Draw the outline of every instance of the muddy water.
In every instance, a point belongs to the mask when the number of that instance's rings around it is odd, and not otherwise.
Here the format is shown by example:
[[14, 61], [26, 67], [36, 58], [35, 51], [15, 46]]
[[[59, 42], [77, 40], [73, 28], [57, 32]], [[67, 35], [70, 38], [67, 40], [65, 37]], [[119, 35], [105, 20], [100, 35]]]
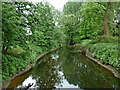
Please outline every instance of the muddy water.
[[[14, 79], [12, 81], [8, 87], [9, 88], [24, 88], [28, 89], [35, 88], [80, 88], [78, 89], [87, 88], [117, 88], [118, 86], [118, 79], [114, 77], [114, 75], [109, 71], [100, 66], [87, 58], [85, 56], [78, 53], [74, 53], [70, 52], [73, 51], [73, 48], [62, 48], [47, 55], [43, 57], [39, 60], [34, 68], [22, 75], [17, 77]], [[44, 62], [40, 63], [42, 59], [42, 61]]]

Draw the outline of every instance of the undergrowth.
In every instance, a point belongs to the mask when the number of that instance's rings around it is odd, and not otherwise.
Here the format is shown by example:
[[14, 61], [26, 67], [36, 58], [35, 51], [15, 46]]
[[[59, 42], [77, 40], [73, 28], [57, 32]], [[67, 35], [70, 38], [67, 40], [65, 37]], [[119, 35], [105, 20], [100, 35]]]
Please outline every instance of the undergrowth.
[[[90, 55], [94, 58], [96, 58], [103, 64], [105, 64], [110, 65], [114, 67], [120, 72], [120, 61], [118, 59], [120, 55], [119, 56], [118, 45], [118, 39], [116, 38], [104, 38], [100, 39], [99, 38], [95, 39], [90, 41], [91, 40], [86, 40], [82, 41], [82, 43], [81, 44], [85, 46], [91, 53], [92, 51], [92, 55]], [[91, 42], [88, 42], [89, 41]]]
[[[15, 74], [19, 72], [24, 70], [27, 66], [29, 63], [33, 63], [36, 58], [42, 51], [41, 47], [31, 44], [30, 46], [29, 44], [29, 51], [28, 49], [25, 53], [25, 51], [19, 54], [7, 55], [3, 54], [2, 57], [2, 81], [4, 81], [9, 79]], [[11, 52], [16, 50], [14, 49], [15, 50], [11, 50]]]

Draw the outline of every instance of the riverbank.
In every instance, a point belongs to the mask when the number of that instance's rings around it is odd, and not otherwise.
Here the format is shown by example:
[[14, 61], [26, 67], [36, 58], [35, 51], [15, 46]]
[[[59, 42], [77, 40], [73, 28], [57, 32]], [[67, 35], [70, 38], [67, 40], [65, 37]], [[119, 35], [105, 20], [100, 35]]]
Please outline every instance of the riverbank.
[[[120, 78], [119, 69], [120, 69], [119, 65], [119, 61], [118, 63], [114, 63], [118, 61], [117, 58], [116, 60], [118, 54], [117, 51], [118, 51], [117, 49], [117, 45], [113, 43], [112, 42], [112, 46], [111, 43], [99, 43], [101, 42], [97, 43], [91, 44], [91, 40], [87, 41], [86, 39], [86, 42], [81, 42], [83, 43], [74, 45], [74, 47], [78, 47], [76, 51], [73, 52], [78, 52], [82, 53], [88, 57], [90, 59], [103, 67], [107, 69], [113, 73], [115, 77]], [[113, 52], [111, 51], [114, 50]], [[105, 46], [106, 44], [106, 48]], [[115, 51], [116, 49], [116, 53]], [[110, 53], [110, 57], [109, 55]]]
[[[78, 47], [77, 51], [74, 52], [80, 52], [87, 56], [87, 57], [98, 64], [107, 69], [113, 73], [115, 77], [120, 78], [120, 76], [117, 70], [118, 69], [116, 69], [110, 65], [106, 65], [101, 63], [101, 61], [97, 59], [92, 57], [92, 53], [84, 46], [82, 45], [84, 44], [77, 44], [79, 45], [74, 45], [74, 47]], [[35, 66], [37, 60], [47, 54], [55, 50], [61, 48], [59, 47], [52, 49], [49, 51], [45, 52], [42, 54], [36, 57], [35, 61], [33, 61], [35, 62], [31, 64], [30, 62], [28, 66], [27, 67], [27, 68], [23, 69], [25, 70], [20, 72], [20, 73], [14, 75], [11, 79], [11, 80], [8, 80], [4, 83], [3, 88], [6, 88], [9, 84], [13, 78], [14, 78], [22, 74], [23, 74], [28, 71], [33, 67]], [[42, 61], [41, 60], [41, 62], [42, 62]]]
[[[36, 62], [36, 65], [32, 69], [21, 75], [13, 79], [7, 89], [18, 87], [20, 89], [29, 87], [29, 89], [35, 88], [33, 89], [42, 88], [112, 88], [113, 84], [116, 89], [118, 86], [118, 79], [114, 77], [114, 76], [109, 70], [105, 69], [99, 65], [95, 63], [89, 59], [84, 55], [76, 53], [71, 53], [71, 51], [75, 48], [73, 47], [63, 47], [48, 54], [44, 56]], [[66, 86], [66, 81], [68, 82]], [[32, 85], [30, 88], [29, 85]], [[85, 82], [88, 81], [90, 82]], [[32, 84], [33, 83], [35, 84]]]
[[120, 79], [120, 75], [118, 71], [116, 71], [118, 70], [113, 67], [109, 65], [105, 65], [101, 63], [101, 62], [96, 59], [91, 57], [88, 53], [86, 53], [86, 57], [87, 57], [91, 60], [95, 62], [103, 67], [107, 69], [113, 73], [115, 77]]
[[29, 63], [25, 69], [23, 69], [25, 70], [18, 73], [11, 77], [11, 79], [9, 80], [4, 81], [3, 85], [2, 83], [2, 88], [0, 88], [0, 89], [5, 88], [7, 88], [11, 81], [13, 79], [18, 76], [23, 74], [31, 69], [35, 66], [37, 61], [42, 57], [47, 54], [60, 48], [61, 47], [58, 47], [54, 48], [48, 51], [43, 53], [36, 57], [35, 61], [33, 62], [35, 63]]

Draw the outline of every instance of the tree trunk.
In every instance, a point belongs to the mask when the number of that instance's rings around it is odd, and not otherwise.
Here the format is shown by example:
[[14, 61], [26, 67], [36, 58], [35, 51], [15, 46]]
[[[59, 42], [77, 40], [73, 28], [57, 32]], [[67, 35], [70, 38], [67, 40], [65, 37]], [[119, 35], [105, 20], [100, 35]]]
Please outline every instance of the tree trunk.
[[105, 36], [109, 36], [108, 27], [108, 19], [107, 14], [108, 16], [108, 10], [110, 2], [107, 2], [106, 7], [105, 13], [104, 16], [104, 34]]

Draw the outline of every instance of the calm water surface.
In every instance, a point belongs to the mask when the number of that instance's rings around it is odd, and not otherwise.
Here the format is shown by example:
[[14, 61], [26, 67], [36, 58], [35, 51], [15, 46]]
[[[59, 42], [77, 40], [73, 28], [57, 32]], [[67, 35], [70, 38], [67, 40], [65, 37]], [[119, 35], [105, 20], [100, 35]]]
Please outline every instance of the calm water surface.
[[[102, 67], [91, 61], [83, 55], [82, 55], [78, 53], [72, 53], [71, 51], [75, 50], [73, 49], [75, 48], [63, 48], [49, 54], [45, 56], [39, 60], [34, 68], [22, 75], [13, 79], [11, 83], [8, 88], [46, 88], [81, 88], [79, 89], [86, 88], [117, 88], [118, 86], [118, 79], [115, 78], [110, 71], [107, 70]], [[43, 61], [41, 64], [41, 60]]]

